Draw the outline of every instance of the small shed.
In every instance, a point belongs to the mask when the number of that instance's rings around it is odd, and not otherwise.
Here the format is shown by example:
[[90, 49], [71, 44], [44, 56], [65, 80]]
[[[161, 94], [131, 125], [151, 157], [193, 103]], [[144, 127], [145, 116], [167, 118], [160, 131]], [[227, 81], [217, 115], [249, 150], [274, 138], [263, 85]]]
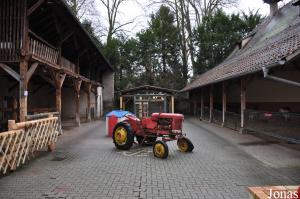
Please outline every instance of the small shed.
[[161, 112], [174, 113], [174, 95], [179, 92], [176, 90], [165, 88], [154, 86], [146, 85], [141, 86], [123, 90], [119, 91], [120, 95], [120, 110], [127, 110], [132, 112], [136, 114], [140, 118], [149, 116], [155, 112]]

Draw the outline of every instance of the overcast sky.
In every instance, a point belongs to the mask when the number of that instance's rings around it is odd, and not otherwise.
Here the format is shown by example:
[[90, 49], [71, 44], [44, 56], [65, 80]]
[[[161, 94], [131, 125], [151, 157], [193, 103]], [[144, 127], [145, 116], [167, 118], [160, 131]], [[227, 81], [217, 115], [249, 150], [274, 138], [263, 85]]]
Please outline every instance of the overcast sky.
[[[129, 35], [135, 35], [135, 33], [146, 27], [149, 20], [149, 15], [154, 12], [156, 11], [155, 7], [147, 8], [147, 3], [148, 5], [149, 0], [129, 0], [129, 1], [121, 5], [120, 9], [120, 13], [117, 20], [123, 23], [134, 20], [134, 23], [127, 25], [125, 28], [128, 32]], [[263, 0], [239, 0], [238, 6], [231, 8], [226, 9], [224, 10], [228, 13], [235, 13], [241, 11], [242, 11], [257, 10], [263, 15], [268, 15], [269, 11], [269, 7], [268, 4], [263, 3]], [[105, 13], [103, 6], [98, 3], [97, 8], [102, 14]], [[285, 3], [289, 1], [290, 0], [284, 0], [286, 1], [280, 3], [281, 6]]]

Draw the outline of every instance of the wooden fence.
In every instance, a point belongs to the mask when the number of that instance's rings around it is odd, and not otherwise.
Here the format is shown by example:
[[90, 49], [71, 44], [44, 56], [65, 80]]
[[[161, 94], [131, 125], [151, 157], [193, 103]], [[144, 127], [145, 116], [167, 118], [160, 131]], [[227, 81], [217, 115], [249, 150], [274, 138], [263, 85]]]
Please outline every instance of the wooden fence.
[[59, 122], [58, 117], [48, 117], [50, 118], [41, 119], [27, 122], [17, 123], [13, 120], [9, 120], [9, 131], [0, 133], [0, 172], [4, 174], [11, 170], [14, 170], [23, 164], [33, 156], [35, 152], [48, 147], [49, 150], [52, 150], [57, 140], [59, 132]]

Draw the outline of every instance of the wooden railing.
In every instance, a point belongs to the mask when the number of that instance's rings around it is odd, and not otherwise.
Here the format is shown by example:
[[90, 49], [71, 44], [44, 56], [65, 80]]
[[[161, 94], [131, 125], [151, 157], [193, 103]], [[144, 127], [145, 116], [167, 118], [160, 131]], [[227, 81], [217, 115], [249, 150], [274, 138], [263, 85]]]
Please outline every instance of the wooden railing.
[[29, 50], [33, 57], [42, 61], [44, 61], [49, 64], [60, 65], [58, 66], [64, 69], [67, 69], [68, 71], [76, 73], [76, 65], [67, 59], [63, 57], [59, 57], [59, 52], [57, 49], [42, 38], [35, 34], [34, 32], [30, 31], [30, 37]]
[[30, 37], [29, 50], [32, 55], [32, 56], [47, 62], [49, 63], [56, 64], [58, 63], [58, 54], [59, 54], [58, 50], [53, 47], [40, 39], [37, 39], [33, 37]]
[[34, 152], [42, 149], [48, 146], [49, 149], [53, 149], [53, 145], [57, 140], [59, 132], [59, 122], [57, 117], [50, 117], [48, 118], [31, 121], [19, 123], [15, 123], [13, 119], [9, 121], [9, 131], [0, 133], [0, 172], [4, 174], [11, 170], [14, 170], [18, 167], [26, 162], [34, 153]]
[[67, 59], [63, 57], [61, 57], [61, 61], [60, 65], [64, 68], [70, 71], [75, 73], [76, 71], [76, 65]]

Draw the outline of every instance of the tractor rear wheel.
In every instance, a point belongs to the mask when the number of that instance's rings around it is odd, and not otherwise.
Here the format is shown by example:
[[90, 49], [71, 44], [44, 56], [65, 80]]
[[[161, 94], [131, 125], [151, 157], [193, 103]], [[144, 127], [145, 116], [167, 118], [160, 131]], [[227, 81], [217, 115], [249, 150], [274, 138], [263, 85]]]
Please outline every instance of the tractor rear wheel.
[[160, 158], [164, 159], [168, 157], [168, 155], [169, 151], [168, 146], [165, 142], [159, 140], [155, 142], [153, 146], [153, 150], [154, 156]]
[[185, 152], [190, 152], [194, 149], [194, 145], [192, 143], [188, 138], [184, 137], [180, 138], [177, 141], [177, 145], [180, 151]]
[[125, 122], [119, 122], [115, 127], [113, 133], [113, 141], [117, 149], [123, 150], [127, 150], [130, 149], [134, 141], [134, 136], [133, 131], [130, 125], [131, 124], [129, 124]]

